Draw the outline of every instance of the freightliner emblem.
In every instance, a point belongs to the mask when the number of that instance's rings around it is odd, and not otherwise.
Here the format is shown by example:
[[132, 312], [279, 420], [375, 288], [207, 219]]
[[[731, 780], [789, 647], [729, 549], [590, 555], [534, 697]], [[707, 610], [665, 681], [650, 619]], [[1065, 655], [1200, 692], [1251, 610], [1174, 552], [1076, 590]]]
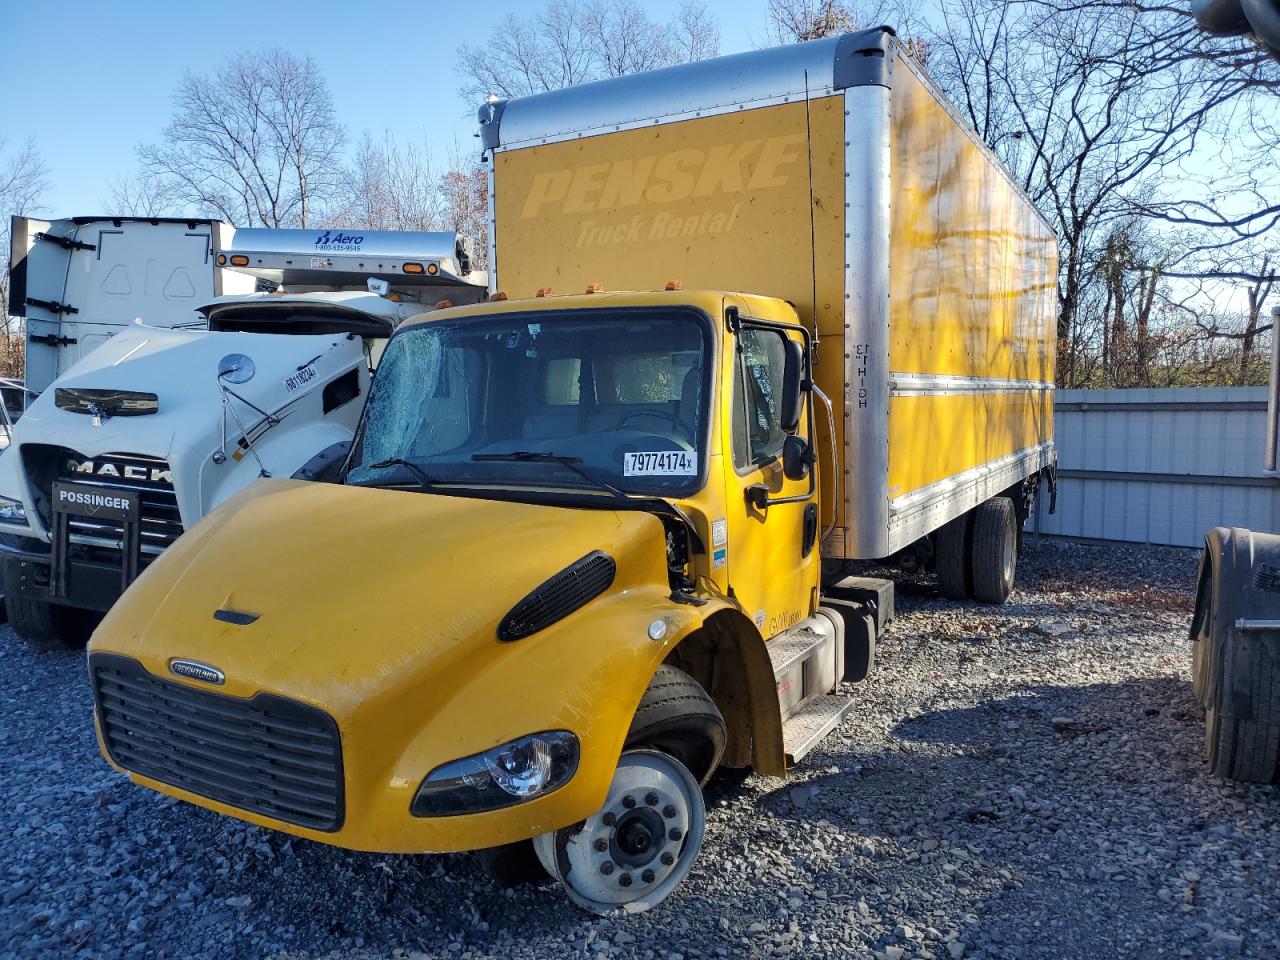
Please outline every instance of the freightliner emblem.
[[66, 466], [68, 470], [75, 473], [154, 482], [172, 483], [171, 470], [130, 464], [118, 464], [105, 461], [67, 459]]
[[169, 669], [174, 675], [211, 684], [220, 685], [225, 682], [225, 675], [221, 670], [201, 662], [183, 659], [171, 659], [169, 663]]

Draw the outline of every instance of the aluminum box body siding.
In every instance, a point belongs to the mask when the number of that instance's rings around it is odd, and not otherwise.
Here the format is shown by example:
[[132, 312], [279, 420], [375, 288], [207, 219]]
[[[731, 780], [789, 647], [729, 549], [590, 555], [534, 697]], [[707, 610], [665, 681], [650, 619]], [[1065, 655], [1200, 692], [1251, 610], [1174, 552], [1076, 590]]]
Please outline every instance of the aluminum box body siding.
[[[890, 197], [888, 472], [888, 552], [896, 550], [1052, 461], [1052, 409], [1056, 314], [1056, 242], [1048, 225], [985, 149], [952, 114], [944, 101], [901, 56], [894, 65], [891, 96]], [[865, 557], [867, 544], [859, 542], [856, 552]]]

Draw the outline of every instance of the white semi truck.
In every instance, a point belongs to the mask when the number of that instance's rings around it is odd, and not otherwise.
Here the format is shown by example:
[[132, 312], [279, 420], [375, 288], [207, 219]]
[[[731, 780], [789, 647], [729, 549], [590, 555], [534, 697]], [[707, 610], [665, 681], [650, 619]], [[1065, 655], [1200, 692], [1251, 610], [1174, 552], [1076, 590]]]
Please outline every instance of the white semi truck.
[[[253, 480], [263, 476], [321, 478], [346, 455], [382, 348], [400, 321], [444, 303], [473, 303], [486, 297], [487, 276], [471, 268], [468, 250], [454, 233], [240, 229], [206, 221], [210, 263], [204, 299], [179, 304], [159, 298], [159, 324], [147, 310], [156, 305], [149, 277], [172, 278], [183, 269], [163, 245], [147, 244], [144, 259], [97, 268], [102, 243], [35, 241], [31, 252], [65, 251], [67, 257], [27, 257], [19, 273], [21, 289], [33, 330], [32, 361], [57, 375], [29, 406], [0, 462], [0, 558], [3, 562], [5, 607], [14, 630], [40, 650], [79, 645], [128, 584], [185, 529]], [[77, 291], [85, 303], [111, 303], [113, 314], [94, 311], [92, 328], [74, 312]], [[181, 293], [205, 278], [203, 261], [186, 266]], [[132, 308], [103, 291], [109, 285], [143, 294]], [[219, 296], [210, 295], [247, 281], [259, 291]], [[164, 230], [171, 222], [134, 221], [128, 226]], [[88, 353], [78, 349], [101, 330], [106, 332]], [[141, 319], [115, 323], [136, 307]]]

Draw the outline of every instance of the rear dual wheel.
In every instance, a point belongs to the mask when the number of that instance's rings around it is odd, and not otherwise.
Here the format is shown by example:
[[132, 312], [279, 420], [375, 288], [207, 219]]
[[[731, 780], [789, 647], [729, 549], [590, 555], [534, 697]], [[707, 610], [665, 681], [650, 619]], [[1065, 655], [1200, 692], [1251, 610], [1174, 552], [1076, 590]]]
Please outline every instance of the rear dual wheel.
[[1002, 604], [1012, 594], [1016, 573], [1019, 526], [1014, 502], [1007, 497], [995, 497], [946, 524], [935, 534], [935, 559], [939, 588], [946, 599], [957, 600], [975, 599], [983, 603]]

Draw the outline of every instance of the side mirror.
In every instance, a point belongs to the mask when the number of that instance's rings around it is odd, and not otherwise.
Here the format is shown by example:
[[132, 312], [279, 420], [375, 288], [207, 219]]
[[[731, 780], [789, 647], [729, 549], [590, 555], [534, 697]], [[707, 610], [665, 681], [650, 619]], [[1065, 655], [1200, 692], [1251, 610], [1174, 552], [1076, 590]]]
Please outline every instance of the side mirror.
[[812, 446], [803, 438], [795, 434], [791, 434], [784, 440], [781, 457], [784, 476], [789, 480], [802, 480], [808, 477], [816, 458]]
[[800, 342], [788, 339], [785, 343], [785, 354], [780, 415], [780, 425], [787, 434], [795, 434], [799, 426], [803, 401], [802, 384], [804, 377], [804, 347]]

